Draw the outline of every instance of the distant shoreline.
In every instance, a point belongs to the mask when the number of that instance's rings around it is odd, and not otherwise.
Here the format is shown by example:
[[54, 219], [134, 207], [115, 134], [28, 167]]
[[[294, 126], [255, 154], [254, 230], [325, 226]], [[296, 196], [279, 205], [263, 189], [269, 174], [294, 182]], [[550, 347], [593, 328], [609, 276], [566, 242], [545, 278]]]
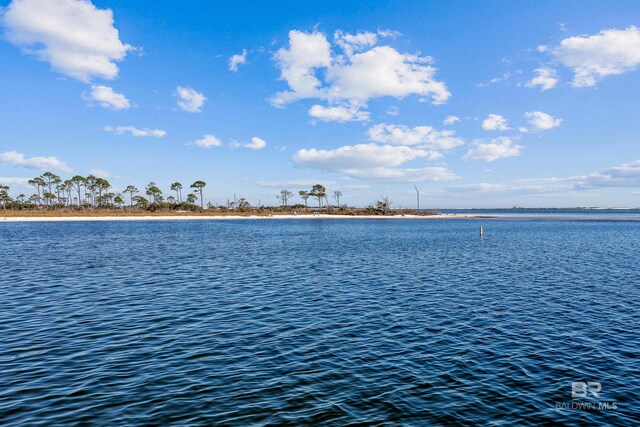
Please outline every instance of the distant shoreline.
[[152, 215], [147, 214], [145, 215], [87, 215], [81, 216], [77, 215], [41, 216], [0, 216], [0, 223], [5, 222], [67, 222], [76, 221], [80, 222], [95, 221], [161, 221], [184, 220], [315, 220], [338, 219], [368, 219], [387, 220], [394, 219], [399, 220], [404, 219], [408, 220], [423, 219], [472, 219], [491, 218], [485, 215], [446, 214], [428, 215], [414, 215], [408, 214], [400, 215], [371, 215], [305, 214], [294, 215], [290, 214], [256, 215]]

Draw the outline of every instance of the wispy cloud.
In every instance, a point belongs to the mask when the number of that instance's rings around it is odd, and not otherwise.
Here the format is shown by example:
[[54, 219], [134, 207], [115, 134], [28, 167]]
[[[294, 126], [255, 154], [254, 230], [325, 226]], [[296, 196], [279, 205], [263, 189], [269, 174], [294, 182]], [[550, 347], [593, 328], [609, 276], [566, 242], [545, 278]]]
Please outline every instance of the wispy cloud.
[[241, 54], [235, 54], [230, 57], [229, 62], [229, 70], [233, 72], [237, 72], [240, 65], [242, 65], [246, 63], [247, 55], [247, 50], [245, 49], [244, 48]]
[[163, 137], [167, 134], [166, 131], [158, 129], [150, 129], [146, 128], [140, 129], [133, 126], [119, 126], [115, 127], [109, 126], [105, 126], [103, 129], [104, 131], [114, 133], [118, 135], [122, 135], [128, 133], [134, 137], [152, 137], [159, 138]]
[[0, 153], [0, 164], [3, 164], [11, 166], [20, 166], [33, 169], [44, 170], [52, 170], [70, 173], [73, 170], [63, 162], [55, 157], [43, 157], [39, 156], [35, 157], [27, 157], [22, 153], [15, 151], [9, 151]]

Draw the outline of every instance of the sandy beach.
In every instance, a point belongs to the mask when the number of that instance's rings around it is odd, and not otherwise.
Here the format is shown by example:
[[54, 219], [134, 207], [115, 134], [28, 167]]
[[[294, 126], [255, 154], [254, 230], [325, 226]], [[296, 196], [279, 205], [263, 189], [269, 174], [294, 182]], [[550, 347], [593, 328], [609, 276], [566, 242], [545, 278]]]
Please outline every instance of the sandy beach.
[[94, 221], [159, 221], [210, 220], [317, 220], [346, 219], [393, 220], [416, 220], [451, 219], [461, 219], [486, 218], [486, 216], [476, 215], [447, 214], [431, 215], [398, 215], [392, 216], [370, 215], [339, 215], [321, 214], [317, 215], [309, 214], [301, 215], [267, 215], [263, 216], [253, 215], [245, 216], [233, 215], [209, 215], [205, 216], [187, 215], [170, 215], [126, 216], [16, 216], [0, 217], [0, 222], [66, 222], [75, 221], [79, 222]]

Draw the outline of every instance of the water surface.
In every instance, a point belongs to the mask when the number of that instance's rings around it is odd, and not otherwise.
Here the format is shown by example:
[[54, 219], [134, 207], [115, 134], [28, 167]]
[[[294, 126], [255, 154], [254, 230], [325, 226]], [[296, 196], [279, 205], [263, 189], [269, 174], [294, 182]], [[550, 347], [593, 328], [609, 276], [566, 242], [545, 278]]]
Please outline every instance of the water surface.
[[[516, 425], [565, 424], [632, 425], [639, 422], [640, 322], [640, 225], [623, 221], [392, 220], [230, 221], [0, 223], [0, 425], [89, 425], [112, 426], [165, 425], [422, 425]], [[571, 403], [571, 381], [596, 381], [602, 384], [599, 401], [616, 402], [617, 410], [556, 410], [557, 403]], [[486, 234], [481, 240], [476, 229], [482, 223]]]

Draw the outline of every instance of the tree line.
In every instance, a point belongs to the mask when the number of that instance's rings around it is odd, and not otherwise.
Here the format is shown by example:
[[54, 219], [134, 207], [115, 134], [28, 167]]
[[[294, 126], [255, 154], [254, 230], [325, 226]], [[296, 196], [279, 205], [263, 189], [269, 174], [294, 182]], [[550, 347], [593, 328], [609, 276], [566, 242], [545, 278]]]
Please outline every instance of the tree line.
[[[190, 210], [205, 209], [203, 190], [207, 185], [205, 181], [197, 180], [186, 188], [179, 182], [171, 182], [167, 195], [153, 180], [141, 189], [131, 184], [118, 193], [107, 179], [92, 175], [86, 176], [78, 175], [65, 179], [51, 172], [46, 172], [41, 175], [29, 180], [28, 184], [35, 189], [31, 195], [20, 194], [13, 198], [9, 194], [10, 186], [0, 184], [0, 203], [3, 209], [101, 209], [120, 209], [124, 208], [148, 210], [152, 211], [165, 209], [180, 210]], [[341, 205], [342, 192], [337, 190], [330, 193], [336, 204], [330, 203], [326, 187], [320, 184], [315, 184], [308, 190], [299, 190], [298, 195], [304, 203], [290, 204], [295, 193], [284, 188], [275, 196], [281, 206], [287, 209], [300, 208], [309, 208], [309, 198], [317, 200], [317, 208], [331, 208], [336, 207], [345, 209], [346, 205]], [[218, 206], [209, 203], [205, 206], [210, 209], [219, 208], [246, 210], [253, 208], [246, 198], [234, 196], [233, 200], [227, 199], [226, 204]], [[183, 188], [187, 194], [183, 197]]]
[[65, 180], [51, 172], [46, 172], [41, 175], [27, 181], [33, 187], [34, 193], [28, 196], [20, 194], [14, 198], [9, 195], [10, 186], [0, 184], [0, 203], [4, 209], [11, 208], [23, 209], [92, 208], [96, 209], [109, 208], [121, 208], [126, 206], [147, 209], [164, 205], [181, 207], [197, 206], [196, 202], [200, 199], [200, 208], [204, 208], [203, 197], [203, 192], [206, 182], [199, 180], [189, 186], [192, 191], [183, 199], [182, 195], [183, 185], [177, 181], [170, 185], [170, 190], [176, 193], [164, 198], [163, 192], [155, 182], [151, 182], [141, 190], [134, 185], [129, 185], [121, 192], [114, 192], [112, 186], [107, 179], [91, 175], [85, 177], [77, 175]]

